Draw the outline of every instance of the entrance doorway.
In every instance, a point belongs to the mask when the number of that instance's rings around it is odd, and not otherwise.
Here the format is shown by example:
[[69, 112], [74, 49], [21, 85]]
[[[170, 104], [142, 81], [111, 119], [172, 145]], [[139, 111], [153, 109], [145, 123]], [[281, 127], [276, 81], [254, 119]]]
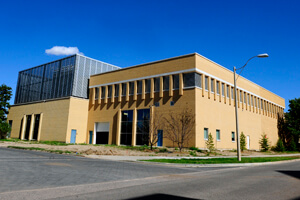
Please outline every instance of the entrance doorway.
[[162, 146], [163, 144], [163, 130], [158, 130], [158, 134], [157, 138], [158, 136], [157, 146]]
[[76, 141], [76, 132], [78, 132], [74, 129], [72, 129], [71, 132], [71, 136], [70, 143], [73, 143], [73, 145]]
[[109, 142], [109, 122], [98, 122], [96, 123], [95, 124], [95, 129], [96, 129], [95, 131], [94, 144], [108, 144]]

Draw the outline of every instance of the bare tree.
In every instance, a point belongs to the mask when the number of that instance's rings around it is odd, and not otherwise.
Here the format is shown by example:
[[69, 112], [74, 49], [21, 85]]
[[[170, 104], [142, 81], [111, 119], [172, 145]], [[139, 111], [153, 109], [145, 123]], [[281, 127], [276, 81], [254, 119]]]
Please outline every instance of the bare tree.
[[180, 153], [183, 147], [188, 145], [188, 143], [192, 136], [192, 130], [195, 126], [195, 116], [191, 109], [187, 109], [183, 109], [180, 113], [173, 114], [175, 113], [170, 112], [166, 117], [164, 117], [166, 138], [167, 138], [174, 143], [176, 143], [180, 151]]

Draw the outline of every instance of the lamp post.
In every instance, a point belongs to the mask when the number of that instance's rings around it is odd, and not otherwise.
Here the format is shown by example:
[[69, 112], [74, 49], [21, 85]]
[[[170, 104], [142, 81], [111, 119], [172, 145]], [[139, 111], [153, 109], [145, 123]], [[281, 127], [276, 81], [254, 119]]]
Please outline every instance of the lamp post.
[[[241, 157], [240, 142], [239, 134], [238, 117], [237, 96], [237, 87], [236, 82], [238, 78], [242, 71], [251, 59], [255, 58], [256, 57], [260, 58], [269, 57], [269, 55], [265, 53], [264, 54], [260, 54], [252, 57], [245, 63], [245, 65], [240, 68], [236, 69], [236, 67], [234, 67], [234, 86], [235, 96], [234, 94], [235, 100], [235, 109], [236, 123], [236, 127], [237, 145], [237, 155], [238, 161], [241, 161]], [[236, 72], [237, 70], [241, 70], [241, 71], [236, 78]]]

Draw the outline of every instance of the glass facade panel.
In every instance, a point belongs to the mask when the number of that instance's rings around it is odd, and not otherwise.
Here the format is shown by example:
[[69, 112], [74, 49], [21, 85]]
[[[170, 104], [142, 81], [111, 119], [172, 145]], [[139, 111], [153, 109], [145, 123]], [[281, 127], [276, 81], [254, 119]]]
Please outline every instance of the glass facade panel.
[[142, 92], [142, 81], [140, 80], [141, 81], [137, 81], [137, 94], [141, 94]]
[[231, 89], [231, 98], [234, 99], [234, 90], [232, 86]]
[[216, 130], [216, 135], [217, 141], [220, 141], [220, 130]]
[[222, 85], [222, 96], [225, 96], [225, 86], [223, 82]]
[[195, 77], [194, 73], [185, 73], [187, 74], [183, 74], [183, 81], [184, 87], [190, 87], [195, 86]]
[[220, 90], [219, 81], [216, 81], [216, 86], [217, 94], [219, 95], [220, 94]]
[[201, 88], [202, 88], [202, 75], [197, 73], [195, 73], [195, 86], [197, 86]]
[[204, 139], [207, 140], [208, 140], [208, 128], [204, 128]]
[[160, 77], [156, 77], [158, 78], [154, 78], [154, 92], [159, 92], [160, 90]]
[[97, 100], [99, 96], [99, 88], [97, 86], [95, 89], [95, 100]]
[[133, 114], [133, 110], [128, 110], [126, 111], [122, 111], [121, 114], [121, 133], [120, 144], [123, 145], [131, 145], [132, 141], [132, 128]]
[[134, 93], [134, 82], [129, 82], [129, 95], [133, 95]]
[[110, 84], [108, 87], [108, 98], [111, 98], [112, 96], [112, 86]]
[[115, 89], [115, 93], [114, 96], [117, 97], [119, 96], [119, 84], [115, 84], [117, 85], [114, 85]]
[[145, 82], [145, 93], [150, 93], [151, 85], [151, 79], [146, 79]]
[[126, 96], [127, 84], [128, 83], [122, 83], [122, 96]]
[[163, 91], [168, 91], [169, 89], [169, 76], [164, 76], [163, 79]]
[[208, 81], [208, 78], [209, 77], [205, 76], [205, 90], [208, 90], [209, 86], [208, 83], [209, 85]]
[[137, 110], [137, 116], [136, 139], [136, 145], [148, 145], [149, 143], [149, 127], [150, 113], [150, 109], [139, 109], [141, 110]]
[[211, 79], [211, 92], [215, 92], [214, 85], [214, 79]]
[[106, 86], [102, 86], [101, 89], [101, 99], [104, 99], [105, 98]]

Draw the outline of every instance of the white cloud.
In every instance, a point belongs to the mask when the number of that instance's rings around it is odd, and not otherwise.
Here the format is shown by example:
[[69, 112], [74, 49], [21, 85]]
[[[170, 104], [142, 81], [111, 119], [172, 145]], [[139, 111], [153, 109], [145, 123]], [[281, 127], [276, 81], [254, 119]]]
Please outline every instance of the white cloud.
[[55, 46], [50, 49], [46, 49], [45, 52], [46, 53], [49, 55], [58, 55], [56, 56], [64, 55], [68, 55], [79, 54], [83, 55], [84, 54], [78, 51], [80, 50], [76, 47], [69, 47], [59, 46]]

